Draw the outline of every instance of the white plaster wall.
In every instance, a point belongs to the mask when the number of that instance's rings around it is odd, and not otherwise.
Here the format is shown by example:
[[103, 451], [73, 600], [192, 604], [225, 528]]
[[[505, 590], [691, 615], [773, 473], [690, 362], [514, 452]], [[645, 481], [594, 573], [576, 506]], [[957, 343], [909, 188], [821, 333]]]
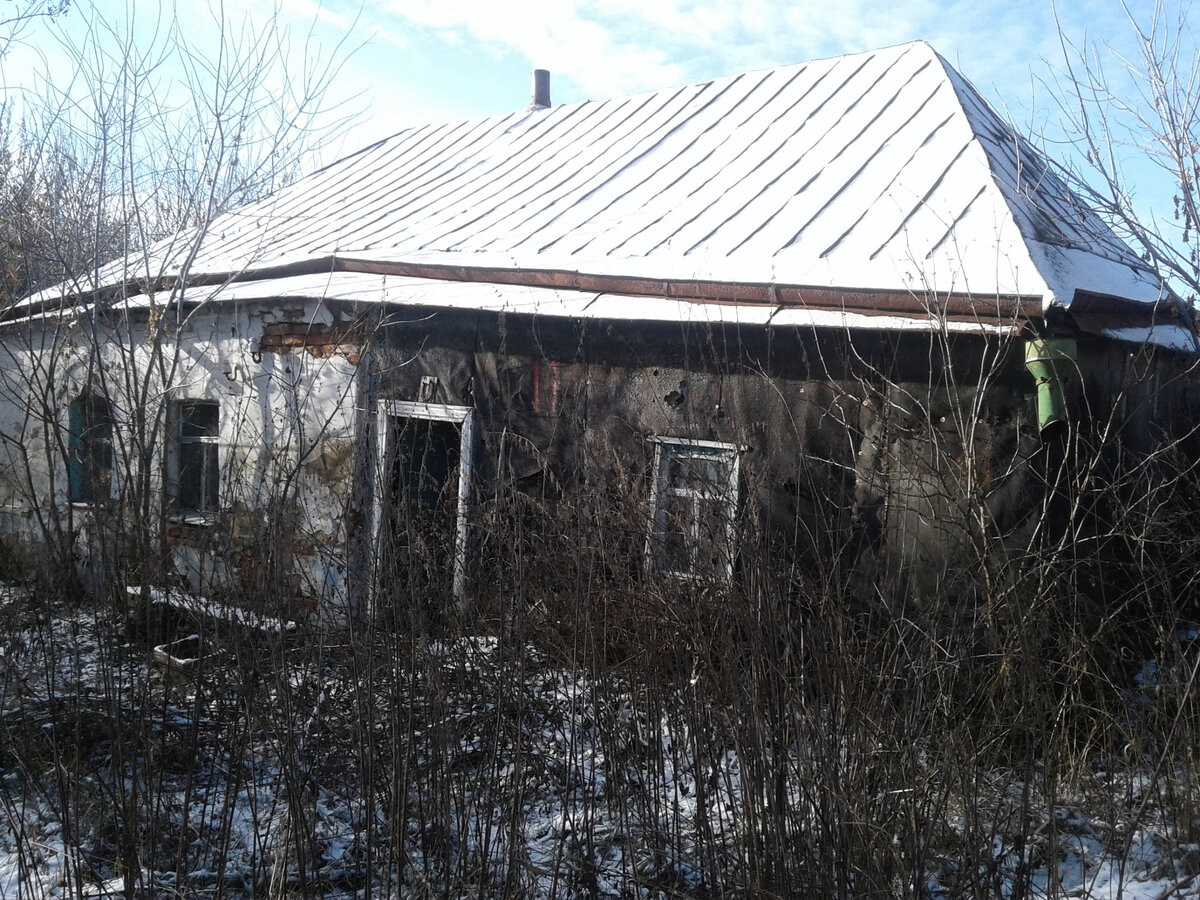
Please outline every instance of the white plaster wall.
[[[258, 353], [264, 326], [286, 320], [330, 325], [333, 315], [325, 304], [217, 303], [202, 306], [178, 324], [144, 313], [94, 329], [85, 319], [8, 326], [0, 334], [0, 528], [38, 541], [51, 526], [82, 531], [91, 511], [67, 503], [66, 448], [69, 403], [88, 386], [108, 397], [114, 411], [114, 507], [134, 499], [134, 474], [145, 459], [155, 506], [168, 485], [172, 431], [168, 412], [172, 399], [204, 399], [220, 404], [221, 515], [203, 528], [224, 529], [239, 539], [264, 526], [266, 509], [286, 510], [289, 532], [294, 534], [294, 572], [301, 590], [331, 608], [345, 600], [346, 512], [354, 469], [355, 409], [355, 365], [343, 356], [318, 357], [303, 349], [286, 353]], [[180, 571], [197, 591], [237, 576], [231, 559], [201, 550], [176, 550]]]

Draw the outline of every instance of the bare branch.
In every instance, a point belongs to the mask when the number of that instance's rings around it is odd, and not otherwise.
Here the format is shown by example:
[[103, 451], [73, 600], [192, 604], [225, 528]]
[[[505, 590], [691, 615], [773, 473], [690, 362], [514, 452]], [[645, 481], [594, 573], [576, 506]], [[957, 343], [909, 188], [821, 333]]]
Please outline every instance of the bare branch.
[[[1200, 293], [1200, 61], [1186, 4], [1175, 5], [1159, 0], [1148, 13], [1123, 4], [1129, 26], [1127, 53], [1104, 41], [1074, 41], [1059, 24], [1063, 74], [1050, 88], [1059, 108], [1066, 139], [1079, 151], [1069, 172], [1076, 188], [1081, 190], [1121, 237], [1129, 242], [1181, 292], [1194, 301]], [[1142, 194], [1148, 184], [1151, 190], [1169, 194], [1149, 197], [1157, 205], [1152, 211]]]

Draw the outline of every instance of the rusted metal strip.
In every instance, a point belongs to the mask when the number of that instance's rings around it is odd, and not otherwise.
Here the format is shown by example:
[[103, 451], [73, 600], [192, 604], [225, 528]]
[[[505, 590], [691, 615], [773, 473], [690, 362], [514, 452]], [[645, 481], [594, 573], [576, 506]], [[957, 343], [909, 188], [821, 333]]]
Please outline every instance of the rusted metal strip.
[[959, 293], [923, 295], [904, 291], [864, 290], [767, 283], [740, 283], [694, 280], [667, 280], [555, 270], [512, 269], [401, 262], [345, 259], [336, 262], [337, 270], [369, 274], [381, 274], [437, 280], [503, 284], [658, 297], [699, 302], [720, 302], [858, 312], [866, 314], [907, 314], [966, 317], [1007, 322], [1039, 319], [1042, 312], [1042, 299], [1038, 296], [1008, 294], [981, 296]]
[[[217, 287], [228, 283], [266, 280], [303, 275], [346, 272], [461, 282], [498, 284], [676, 299], [684, 302], [773, 306], [879, 315], [900, 314], [1007, 323], [1036, 320], [1042, 317], [1042, 299], [1038, 296], [1013, 294], [973, 295], [965, 293], [921, 293], [893, 290], [871, 290], [774, 283], [746, 283], [681, 279], [654, 279], [631, 276], [595, 274], [559, 269], [526, 269], [358, 259], [327, 256], [280, 265], [250, 268], [234, 273], [197, 273], [186, 278], [185, 287]], [[153, 292], [169, 293], [179, 288], [178, 278], [165, 277], [154, 282], [132, 281], [106, 289], [97, 296], [65, 296], [51, 306], [68, 306], [81, 302], [111, 303], [121, 297]], [[23, 316], [47, 311], [26, 306], [19, 311]], [[10, 318], [18, 309], [9, 309], [0, 319]]]

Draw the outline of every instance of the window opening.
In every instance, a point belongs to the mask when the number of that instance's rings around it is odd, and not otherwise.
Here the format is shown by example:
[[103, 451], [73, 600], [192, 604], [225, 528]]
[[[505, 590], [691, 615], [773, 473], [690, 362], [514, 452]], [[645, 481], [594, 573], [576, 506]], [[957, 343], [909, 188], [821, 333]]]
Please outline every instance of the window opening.
[[656, 446], [651, 525], [648, 547], [648, 560], [654, 570], [674, 577], [728, 581], [732, 577], [735, 548], [735, 523], [738, 493], [738, 448], [733, 445], [713, 442], [663, 438], [653, 438]]
[[92, 503], [106, 499], [110, 495], [112, 482], [113, 450], [112, 446], [113, 426], [110, 404], [104, 397], [89, 393], [81, 396], [69, 405], [68, 464], [68, 489], [70, 502]]
[[177, 405], [177, 460], [176, 497], [179, 507], [183, 510], [206, 515], [216, 512], [219, 502], [219, 405], [212, 401], [179, 401]]

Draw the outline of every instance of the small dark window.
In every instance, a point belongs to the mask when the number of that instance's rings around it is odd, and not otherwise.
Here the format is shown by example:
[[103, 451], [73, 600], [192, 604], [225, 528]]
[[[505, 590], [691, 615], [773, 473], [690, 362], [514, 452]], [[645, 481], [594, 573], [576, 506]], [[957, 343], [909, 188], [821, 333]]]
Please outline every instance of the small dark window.
[[69, 409], [68, 462], [68, 481], [69, 501], [80, 503], [94, 503], [108, 498], [111, 490], [113, 454], [112, 445], [113, 428], [110, 404], [104, 397], [89, 393], [81, 396], [71, 403]]
[[177, 405], [177, 459], [176, 498], [182, 510], [203, 514], [217, 511], [219, 498], [219, 468], [218, 453], [219, 431], [219, 405], [210, 401], [179, 401]]

